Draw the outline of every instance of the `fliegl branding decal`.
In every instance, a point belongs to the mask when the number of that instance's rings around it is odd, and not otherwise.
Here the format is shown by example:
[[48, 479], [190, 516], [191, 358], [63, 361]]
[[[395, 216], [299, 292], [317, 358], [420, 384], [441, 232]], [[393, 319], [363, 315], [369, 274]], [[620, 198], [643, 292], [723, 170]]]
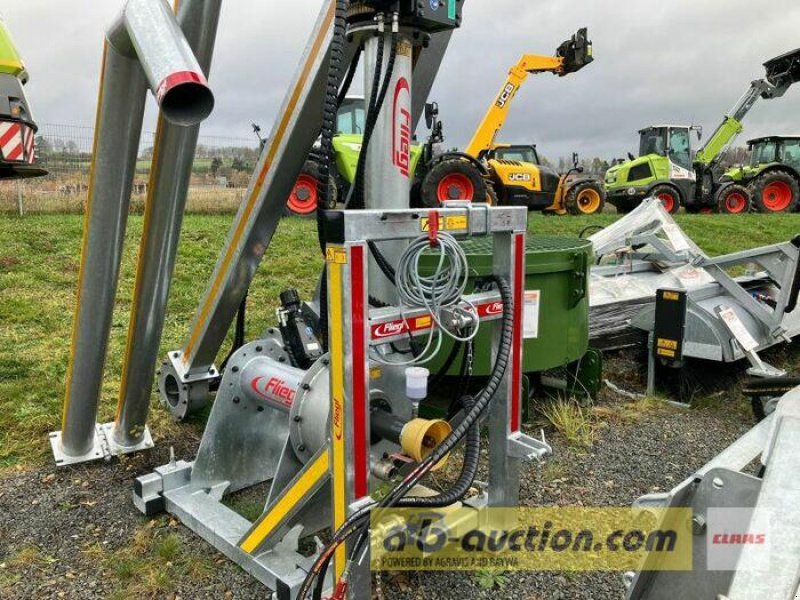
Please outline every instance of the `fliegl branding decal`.
[[494, 302], [479, 307], [479, 316], [484, 317], [503, 315], [503, 302]]
[[411, 100], [411, 91], [408, 79], [400, 78], [397, 83], [394, 94], [393, 113], [393, 138], [392, 157], [393, 163], [404, 176], [409, 178], [410, 172], [410, 157], [412, 130], [411, 112], [410, 108]]
[[509, 101], [514, 95], [517, 89], [514, 85], [509, 83], [504, 87], [499, 96], [496, 102], [496, 106], [500, 108], [505, 108], [505, 107]]
[[336, 440], [340, 442], [343, 438], [343, 402], [338, 398], [334, 398], [333, 407], [333, 414], [332, 418], [333, 432]]
[[408, 331], [408, 329], [404, 321], [394, 321], [385, 323], [373, 328], [373, 337], [378, 339], [383, 338], [387, 338], [397, 336]]
[[263, 376], [252, 379], [251, 387], [259, 397], [286, 407], [291, 407], [295, 398], [296, 390], [290, 386], [283, 380], [277, 377], [273, 377], [267, 380]]

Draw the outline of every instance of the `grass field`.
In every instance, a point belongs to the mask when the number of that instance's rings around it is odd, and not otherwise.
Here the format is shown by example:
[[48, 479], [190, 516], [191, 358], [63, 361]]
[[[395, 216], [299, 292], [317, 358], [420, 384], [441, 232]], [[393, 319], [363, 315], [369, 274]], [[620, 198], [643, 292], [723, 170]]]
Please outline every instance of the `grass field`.
[[[47, 432], [60, 428], [60, 417], [79, 264], [82, 218], [75, 215], [49, 215], [23, 217], [0, 216], [0, 400], [0, 472], [45, 464], [48, 458]], [[273, 323], [279, 292], [289, 287], [297, 287], [306, 297], [312, 292], [321, 264], [313, 221], [284, 219], [260, 269], [250, 295], [247, 327], [251, 336]], [[161, 352], [180, 347], [233, 217], [189, 215], [186, 219]], [[679, 215], [678, 220], [687, 233], [709, 254], [720, 254], [787, 240], [800, 232], [800, 215], [765, 216], [753, 215], [735, 217]], [[124, 349], [142, 218], [131, 217], [109, 350], [100, 421], [112, 420], [117, 399], [122, 353]], [[617, 218], [614, 214], [591, 218], [562, 218], [533, 215], [529, 222], [532, 233], [575, 234], [590, 224], [609, 224]], [[156, 439], [173, 427], [165, 411], [155, 407], [151, 424]]]

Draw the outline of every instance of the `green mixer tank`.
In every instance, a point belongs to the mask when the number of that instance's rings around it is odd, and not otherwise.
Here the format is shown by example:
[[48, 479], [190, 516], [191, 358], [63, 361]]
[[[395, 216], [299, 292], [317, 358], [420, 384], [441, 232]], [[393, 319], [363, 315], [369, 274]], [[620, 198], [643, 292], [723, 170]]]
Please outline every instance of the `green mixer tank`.
[[[592, 260], [592, 243], [585, 239], [529, 235], [527, 239], [526, 290], [529, 294], [526, 313], [532, 319], [538, 311], [538, 322], [529, 325], [530, 332], [537, 336], [524, 339], [523, 370], [527, 373], [537, 373], [560, 367], [578, 360], [587, 352], [589, 341], [589, 298], [588, 291], [589, 271]], [[472, 274], [467, 289], [468, 294], [490, 288], [493, 268], [492, 240], [476, 240], [461, 242], [467, 256]], [[472, 374], [476, 376], [489, 376], [492, 366], [493, 326], [485, 324], [475, 339]], [[439, 373], [452, 351], [454, 342], [446, 337], [441, 351], [433, 361], [426, 365], [433, 373]], [[432, 254], [422, 259], [420, 272], [424, 275], [432, 275], [439, 257]], [[462, 349], [448, 370], [447, 375], [459, 376], [463, 353]], [[535, 297], [538, 291], [538, 308]]]

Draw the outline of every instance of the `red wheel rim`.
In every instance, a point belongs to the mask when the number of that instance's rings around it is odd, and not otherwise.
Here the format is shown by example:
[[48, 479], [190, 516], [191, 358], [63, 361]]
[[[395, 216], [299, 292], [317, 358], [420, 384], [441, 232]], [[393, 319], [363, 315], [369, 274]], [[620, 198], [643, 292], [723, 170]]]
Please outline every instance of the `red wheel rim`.
[[318, 193], [317, 180], [313, 177], [304, 173], [297, 180], [288, 201], [288, 207], [292, 213], [303, 215], [307, 215], [312, 213], [317, 209]]
[[673, 195], [669, 193], [663, 193], [658, 195], [658, 199], [660, 200], [666, 211], [672, 213], [675, 207], [675, 199]]
[[793, 198], [793, 193], [791, 188], [787, 183], [780, 181], [775, 181], [766, 186], [763, 191], [762, 196], [763, 205], [771, 212], [780, 212], [784, 211], [791, 205]]
[[725, 199], [725, 205], [727, 213], [736, 214], [744, 212], [747, 207], [747, 199], [743, 193], [736, 191], [738, 192], [732, 192], [727, 195]]
[[473, 201], [475, 192], [474, 186], [469, 177], [459, 173], [449, 174], [442, 178], [437, 188], [437, 197], [439, 202], [443, 202], [453, 200], [464, 200]]

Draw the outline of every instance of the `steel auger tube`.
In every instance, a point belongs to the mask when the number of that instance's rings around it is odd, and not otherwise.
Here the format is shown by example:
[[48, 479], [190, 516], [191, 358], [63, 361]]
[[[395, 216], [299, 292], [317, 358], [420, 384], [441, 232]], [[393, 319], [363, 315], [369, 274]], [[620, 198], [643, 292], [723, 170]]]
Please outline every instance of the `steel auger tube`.
[[[144, 232], [140, 250], [140, 267], [137, 273], [119, 400], [113, 432], [113, 443], [123, 448], [136, 447], [143, 441], [149, 414], [151, 394], [169, 294], [200, 128], [199, 124], [185, 127], [169, 121], [162, 106], [162, 113], [159, 118], [151, 176], [145, 211]], [[205, 74], [209, 73], [212, 61], [222, 0], [183, 0], [178, 15], [178, 21]]]
[[96, 420], [125, 234], [130, 199], [137, 161], [147, 89], [151, 89], [167, 120], [184, 125], [198, 123], [208, 115], [213, 107], [213, 98], [201, 69], [179, 27], [175, 17], [163, 0], [130, 0], [106, 35], [89, 190], [84, 227], [82, 258], [62, 421], [63, 430], [54, 447], [58, 464], [66, 464], [99, 458]]

